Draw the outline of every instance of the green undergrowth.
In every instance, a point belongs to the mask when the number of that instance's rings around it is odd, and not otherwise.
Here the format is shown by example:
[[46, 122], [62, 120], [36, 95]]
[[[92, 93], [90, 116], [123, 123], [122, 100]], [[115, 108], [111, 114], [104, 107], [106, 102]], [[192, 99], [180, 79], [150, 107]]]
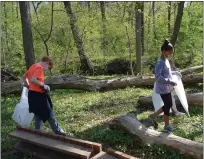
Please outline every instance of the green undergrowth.
[[[54, 111], [57, 119], [60, 125], [66, 132], [69, 136], [92, 141], [97, 142], [102, 144], [104, 150], [109, 147], [111, 147], [115, 149], [140, 158], [156, 159], [160, 158], [171, 159], [181, 159], [188, 158], [178, 153], [178, 151], [170, 150], [166, 147], [162, 145], [158, 145], [146, 146], [119, 128], [110, 127], [108, 123], [109, 121], [118, 116], [131, 112], [135, 113], [135, 114], [139, 120], [145, 120], [149, 113], [153, 112], [153, 108], [149, 109], [138, 105], [139, 96], [150, 96], [152, 92], [152, 88], [128, 88], [124, 89], [105, 92], [88, 92], [76, 90], [54, 90], [50, 93], [54, 107]], [[19, 101], [20, 95], [10, 95], [8, 96], [2, 97], [1, 106], [2, 104], [1, 111], [2, 122], [1, 129], [1, 137], [2, 145], [1, 150], [3, 159], [32, 159], [32, 155], [17, 153], [10, 153], [17, 142], [17, 140], [9, 137], [8, 134], [15, 130], [16, 124], [11, 118], [15, 106]], [[171, 122], [178, 128], [173, 134], [198, 142], [202, 142], [202, 115], [203, 109], [200, 107], [189, 107], [191, 117], [180, 117], [170, 116]], [[189, 86], [185, 86], [186, 90], [192, 92], [201, 92], [203, 87], [198, 85], [196, 88]], [[158, 131], [162, 131], [163, 127], [162, 117], [158, 117], [159, 126]], [[44, 131], [51, 131], [51, 130], [47, 122], [44, 127]], [[33, 127], [33, 122], [30, 126]]]

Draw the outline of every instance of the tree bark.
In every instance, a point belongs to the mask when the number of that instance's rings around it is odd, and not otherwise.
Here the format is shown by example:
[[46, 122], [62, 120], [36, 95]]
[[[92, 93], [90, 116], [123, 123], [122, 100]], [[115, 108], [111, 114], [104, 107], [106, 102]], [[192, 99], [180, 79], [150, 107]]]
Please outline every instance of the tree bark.
[[134, 137], [137, 138], [141, 139], [144, 144], [157, 144], [166, 145], [166, 146], [177, 150], [181, 152], [180, 153], [191, 156], [198, 159], [202, 159], [203, 151], [203, 144], [171, 134], [159, 132], [148, 128], [139, 121], [136, 118], [134, 114], [129, 114], [121, 116], [120, 116], [114, 119], [110, 122], [110, 125], [115, 125], [121, 128]]
[[184, 75], [196, 73], [203, 72], [203, 65], [199, 65], [201, 66], [196, 66], [184, 69], [185, 70], [181, 70], [181, 74]]
[[[108, 79], [93, 79], [87, 78], [83, 76], [73, 75], [62, 75], [60, 76], [56, 76], [45, 80], [45, 84], [48, 84], [51, 88], [52, 89], [77, 89], [87, 91], [106, 91], [119, 89], [123, 89], [129, 87], [142, 87], [149, 86], [153, 87], [155, 80], [154, 76], [133, 77], [116, 78]], [[19, 92], [21, 91], [21, 81], [17, 81], [13, 82], [6, 82], [1, 85], [2, 94], [9, 94]], [[183, 76], [182, 80], [184, 84], [195, 83], [202, 83], [203, 81], [203, 75], [186, 75], [188, 76]]]
[[171, 2], [168, 2], [168, 34], [170, 37], [171, 31]]
[[126, 33], [128, 38], [129, 50], [130, 64], [130, 70], [132, 75], [134, 75], [134, 73], [132, 63], [132, 51], [131, 44], [128, 32], [127, 27], [128, 26], [125, 26], [126, 30]]
[[141, 9], [140, 2], [136, 2], [138, 3], [135, 3], [135, 14], [136, 22], [135, 26], [136, 40], [136, 74], [141, 74], [142, 62], [141, 58], [142, 54], [141, 41], [142, 38], [141, 37], [142, 28], [141, 30], [142, 13], [138, 11], [140, 10], [138, 9]]
[[180, 28], [181, 23], [183, 14], [184, 3], [186, 2], [182, 1], [180, 3], [179, 1], [178, 7], [176, 19], [174, 26], [173, 34], [172, 35], [171, 40], [170, 40], [173, 46], [175, 45], [178, 35]]
[[141, 47], [142, 57], [144, 54], [144, 2], [142, 2], [141, 5]]
[[[197, 93], [193, 94], [186, 94], [187, 99], [189, 107], [190, 106], [198, 106], [203, 107], [203, 93]], [[152, 100], [152, 96], [147, 96], [149, 97], [140, 97], [138, 101], [139, 104], [143, 106], [153, 106]], [[177, 106], [181, 106], [181, 105], [180, 101], [176, 95], [174, 96], [175, 100]]]
[[19, 8], [18, 5], [20, 3], [16, 2], [16, 15], [18, 20], [18, 13], [19, 15], [18, 8]]
[[100, 6], [102, 21], [102, 40], [101, 47], [104, 53], [105, 52], [106, 52], [107, 47], [106, 34], [106, 22], [105, 7], [105, 2], [104, 1], [100, 1]]
[[25, 60], [27, 69], [33, 64], [35, 63], [35, 59], [33, 46], [33, 42], [31, 26], [31, 20], [30, 9], [29, 2], [25, 2], [21, 1], [20, 3], [19, 1], [20, 7], [21, 20], [22, 26], [23, 43], [24, 48]]
[[6, 48], [4, 51], [3, 56], [4, 65], [6, 66], [6, 54], [10, 54], [9, 46], [8, 37], [8, 32], [7, 28], [8, 30], [7, 19], [8, 19], [7, 14], [6, 3], [4, 2], [3, 6], [4, 10], [4, 14], [5, 18], [4, 22], [5, 24], [5, 34]]
[[71, 6], [71, 2], [67, 1], [63, 3], [65, 4], [64, 5], [67, 12], [69, 18], [69, 22], [71, 27], [72, 32], [76, 45], [80, 59], [81, 65], [81, 69], [85, 71], [89, 71], [88, 72], [93, 74], [93, 66], [91, 64], [89, 59], [85, 54], [82, 38], [81, 40], [80, 36], [80, 32], [76, 24], [76, 18], [74, 14]]
[[153, 41], [156, 37], [155, 24], [155, 1], [153, 1], [152, 4], [152, 19], [153, 23], [152, 21], [153, 35]]

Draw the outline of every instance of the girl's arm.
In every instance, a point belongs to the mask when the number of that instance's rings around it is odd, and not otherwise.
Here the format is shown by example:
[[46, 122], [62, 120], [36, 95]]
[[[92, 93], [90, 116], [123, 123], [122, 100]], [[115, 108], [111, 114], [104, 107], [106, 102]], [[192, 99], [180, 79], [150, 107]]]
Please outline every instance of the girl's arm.
[[163, 84], [169, 84], [174, 86], [175, 84], [170, 78], [166, 78], [161, 74], [164, 67], [164, 62], [160, 61], [158, 62], [157, 63], [155, 69], [155, 77], [157, 82]]

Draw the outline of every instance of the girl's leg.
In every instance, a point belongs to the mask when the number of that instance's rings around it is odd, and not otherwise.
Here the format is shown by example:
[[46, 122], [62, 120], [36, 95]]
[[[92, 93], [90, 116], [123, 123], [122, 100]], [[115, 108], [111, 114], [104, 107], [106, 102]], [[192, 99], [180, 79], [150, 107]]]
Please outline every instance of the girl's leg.
[[161, 94], [161, 97], [164, 103], [164, 106], [162, 107], [164, 112], [164, 124], [165, 122], [164, 130], [170, 132], [168, 131], [172, 131], [176, 129], [171, 125], [169, 123], [169, 115], [170, 109], [172, 106], [172, 98], [171, 93], [167, 93], [169, 94]]
[[169, 117], [170, 109], [172, 106], [172, 98], [171, 93], [167, 93], [169, 94], [160, 94], [162, 99], [164, 103], [164, 106], [162, 108], [164, 112], [164, 120], [165, 126], [169, 125]]
[[150, 115], [154, 118], [160, 115], [163, 111], [162, 106], [161, 108], [157, 110], [157, 111]]

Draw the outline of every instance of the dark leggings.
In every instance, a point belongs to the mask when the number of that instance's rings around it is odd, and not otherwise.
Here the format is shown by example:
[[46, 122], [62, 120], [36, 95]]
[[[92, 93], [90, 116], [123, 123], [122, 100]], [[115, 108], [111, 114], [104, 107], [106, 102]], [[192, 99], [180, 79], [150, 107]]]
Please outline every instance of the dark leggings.
[[171, 93], [167, 93], [169, 94], [160, 94], [161, 97], [163, 101], [164, 105], [162, 108], [163, 111], [165, 115], [169, 116], [170, 109], [172, 106], [172, 98]]

